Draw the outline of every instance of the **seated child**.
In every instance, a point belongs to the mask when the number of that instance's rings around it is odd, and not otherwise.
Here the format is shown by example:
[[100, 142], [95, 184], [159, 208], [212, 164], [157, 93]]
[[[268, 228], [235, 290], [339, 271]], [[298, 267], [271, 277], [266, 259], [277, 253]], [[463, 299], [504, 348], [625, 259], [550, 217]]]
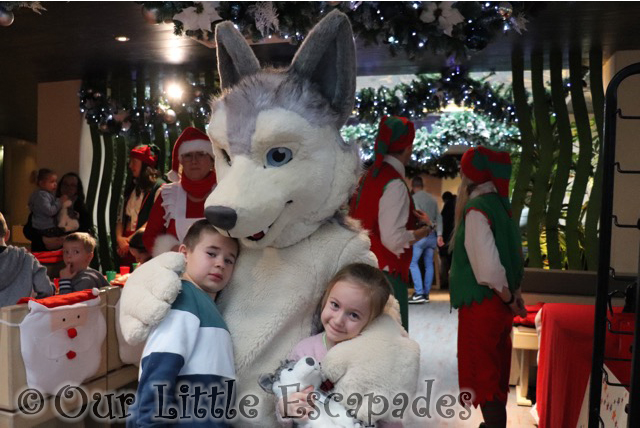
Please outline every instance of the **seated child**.
[[68, 196], [64, 195], [57, 199], [55, 193], [57, 186], [57, 175], [51, 170], [43, 168], [38, 171], [36, 182], [39, 189], [33, 192], [29, 200], [28, 204], [32, 214], [32, 225], [35, 230], [35, 232], [45, 237], [58, 237], [64, 235], [64, 230], [58, 227], [57, 222], [57, 213], [62, 209], [62, 204], [68, 200]]
[[17, 304], [18, 300], [24, 297], [31, 297], [34, 290], [37, 298], [42, 298], [50, 296], [54, 294], [55, 289], [46, 273], [46, 268], [41, 265], [35, 257], [24, 248], [6, 245], [11, 235], [3, 215], [0, 212], [0, 307]]
[[76, 232], [65, 236], [63, 243], [63, 260], [66, 266], [60, 271], [59, 294], [65, 294], [86, 289], [99, 288], [109, 286], [109, 284], [102, 274], [98, 271], [88, 266], [93, 259], [96, 242], [92, 236], [85, 232]]
[[142, 264], [151, 259], [152, 258], [151, 254], [147, 251], [142, 239], [145, 229], [146, 228], [139, 228], [129, 239], [129, 251], [135, 259], [137, 263]]
[[[332, 347], [341, 342], [355, 338], [366, 328], [368, 324], [382, 314], [392, 292], [391, 286], [380, 269], [361, 263], [353, 263], [342, 268], [330, 281], [321, 300], [321, 309], [320, 318], [324, 331], [318, 334], [305, 339], [298, 343], [289, 354], [288, 359], [297, 361], [304, 356], [310, 356], [321, 362]], [[302, 391], [289, 394], [287, 398], [287, 408], [285, 409], [284, 398], [279, 399], [277, 410], [278, 420], [284, 425], [289, 425], [293, 419], [284, 419], [283, 417], [294, 418], [298, 415], [307, 415], [314, 409], [307, 401], [309, 394], [313, 389], [309, 387]], [[402, 426], [398, 424], [381, 422], [376, 426], [383, 427]], [[299, 421], [307, 420], [306, 416], [295, 420]]]
[[[237, 240], [222, 235], [206, 220], [199, 220], [190, 227], [179, 250], [186, 257], [186, 269], [182, 281], [182, 288], [169, 313], [150, 333], [142, 355], [136, 401], [129, 410], [133, 415], [127, 419], [127, 427], [176, 423], [181, 421], [154, 418], [159, 412], [158, 403], [164, 403], [162, 412], [166, 415], [168, 406], [178, 407], [177, 385], [186, 384], [191, 395], [198, 384], [202, 391], [210, 392], [215, 385], [219, 392], [229, 392], [229, 385], [235, 378], [234, 359], [231, 338], [227, 327], [214, 302], [216, 296], [228, 283], [233, 272], [239, 249]], [[190, 419], [183, 422], [210, 427], [228, 427], [224, 420], [214, 419], [209, 409], [224, 409], [227, 398], [226, 393], [215, 398], [213, 405], [205, 395], [200, 396], [199, 409], [207, 409], [204, 418], [194, 418], [192, 406], [184, 409]]]

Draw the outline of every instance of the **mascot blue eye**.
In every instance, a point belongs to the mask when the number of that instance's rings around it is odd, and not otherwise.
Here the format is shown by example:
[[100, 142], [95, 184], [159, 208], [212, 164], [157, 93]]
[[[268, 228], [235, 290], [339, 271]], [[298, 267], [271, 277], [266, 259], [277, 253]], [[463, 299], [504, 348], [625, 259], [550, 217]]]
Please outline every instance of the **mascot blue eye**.
[[289, 162], [292, 158], [292, 152], [290, 149], [283, 147], [277, 147], [269, 150], [266, 156], [266, 162], [268, 166], [275, 167], [279, 167], [284, 165]]

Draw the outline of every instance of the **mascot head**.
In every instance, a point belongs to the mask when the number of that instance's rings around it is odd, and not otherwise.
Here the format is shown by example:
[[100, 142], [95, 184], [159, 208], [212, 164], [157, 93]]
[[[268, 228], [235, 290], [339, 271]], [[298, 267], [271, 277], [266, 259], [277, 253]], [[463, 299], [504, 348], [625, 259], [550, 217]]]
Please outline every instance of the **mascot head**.
[[248, 44], [231, 22], [220, 23], [216, 28], [218, 66], [223, 94], [212, 102], [212, 117], [207, 132], [213, 144], [218, 185], [205, 202], [205, 215], [210, 222], [225, 234], [239, 239], [243, 246], [251, 248], [286, 247], [296, 243], [313, 233], [325, 222], [334, 216], [342, 204], [346, 202], [356, 183], [359, 167], [357, 148], [344, 142], [339, 131], [352, 112], [355, 93], [355, 48], [350, 23], [344, 14], [334, 11], [319, 22], [300, 47], [288, 69], [276, 70], [263, 70]]

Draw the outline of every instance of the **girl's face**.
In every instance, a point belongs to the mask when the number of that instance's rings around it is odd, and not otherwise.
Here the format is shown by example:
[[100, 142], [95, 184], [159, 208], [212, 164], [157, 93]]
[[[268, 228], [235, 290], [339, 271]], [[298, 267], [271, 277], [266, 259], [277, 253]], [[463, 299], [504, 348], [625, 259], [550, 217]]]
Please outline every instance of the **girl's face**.
[[369, 321], [371, 310], [371, 300], [369, 294], [361, 285], [345, 280], [341, 280], [336, 283], [330, 292], [329, 296], [321, 314], [321, 321], [324, 327], [327, 338], [333, 345], [353, 338], [360, 334]]
[[61, 194], [68, 196], [70, 199], [74, 199], [77, 195], [78, 191], [78, 179], [73, 175], [64, 177], [61, 183]]
[[138, 159], [134, 158], [130, 158], [129, 163], [129, 168], [134, 178], [139, 178], [141, 173], [142, 166], [142, 162]]

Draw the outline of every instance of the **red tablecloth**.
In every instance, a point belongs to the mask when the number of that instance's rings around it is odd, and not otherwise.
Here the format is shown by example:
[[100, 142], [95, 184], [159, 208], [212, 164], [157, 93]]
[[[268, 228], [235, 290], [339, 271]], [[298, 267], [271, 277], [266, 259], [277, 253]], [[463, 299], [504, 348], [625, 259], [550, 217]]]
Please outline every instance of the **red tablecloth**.
[[[542, 319], [537, 382], [536, 406], [540, 420], [539, 428], [575, 427], [578, 420], [581, 406], [591, 371], [595, 310], [593, 305], [554, 304], [549, 303], [542, 308]], [[627, 339], [620, 336], [607, 334], [605, 357], [624, 357], [629, 358], [629, 354], [625, 354]], [[607, 365], [622, 383], [629, 383], [630, 363], [618, 363], [607, 361]], [[626, 322], [634, 314], [621, 314], [621, 308], [614, 308], [613, 324], [627, 329], [634, 324]]]

